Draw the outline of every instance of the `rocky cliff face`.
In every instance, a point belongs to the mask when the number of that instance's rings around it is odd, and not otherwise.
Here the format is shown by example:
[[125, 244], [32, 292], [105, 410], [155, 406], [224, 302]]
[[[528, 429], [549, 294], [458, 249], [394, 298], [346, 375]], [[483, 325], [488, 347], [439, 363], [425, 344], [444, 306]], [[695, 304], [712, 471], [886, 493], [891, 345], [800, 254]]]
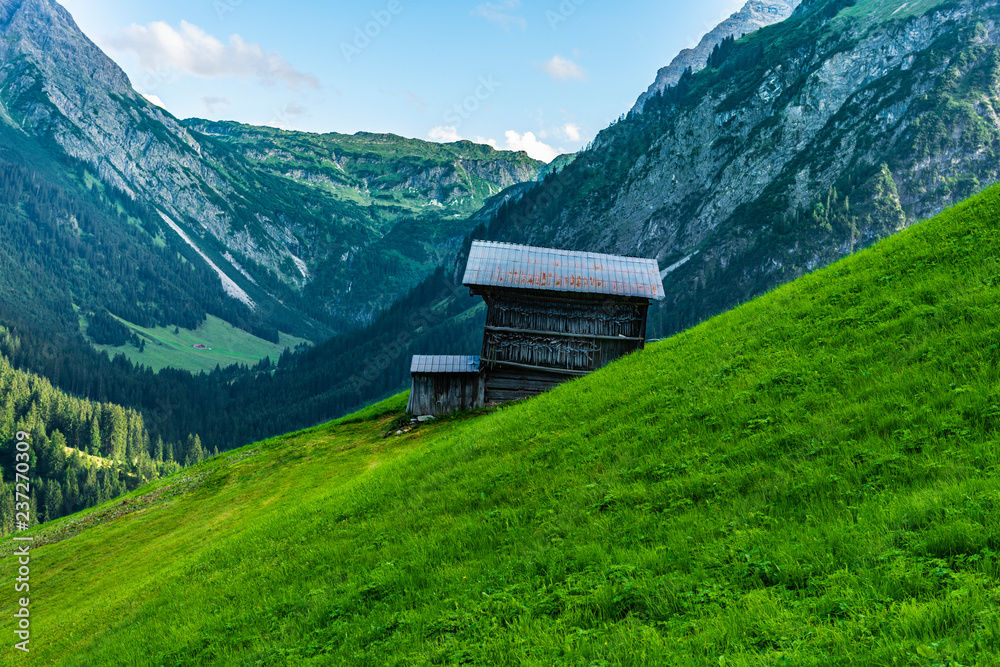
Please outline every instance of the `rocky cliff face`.
[[[86, 163], [99, 180], [145, 202], [166, 216], [165, 234], [185, 233], [190, 243], [211, 257], [229, 291], [248, 303], [240, 290], [266, 292], [263, 297], [281, 301], [286, 288], [301, 292], [311, 285], [310, 300], [323, 304], [334, 330], [361, 325], [434, 268], [437, 249], [457, 243], [466, 231], [464, 222], [488, 196], [511, 184], [533, 179], [543, 165], [523, 155], [467, 144], [445, 148], [430, 143], [376, 135], [342, 136], [327, 146], [300, 133], [290, 143], [313, 143], [315, 150], [305, 163], [281, 145], [270, 128], [243, 128], [239, 147], [203, 124], [186, 125], [134, 92], [126, 75], [79, 30], [69, 13], [53, 0], [0, 0], [0, 119], [56, 151]], [[388, 192], [401, 191], [405, 206], [418, 213], [425, 229], [408, 261], [389, 262], [382, 241], [404, 217], [382, 214], [393, 203], [370, 197], [374, 185], [365, 174], [377, 170]], [[263, 161], [284, 151], [291, 159], [277, 171]], [[264, 137], [255, 146], [247, 137], [254, 134]], [[383, 290], [375, 286], [390, 277]], [[337, 165], [329, 175], [324, 165]]]
[[790, 19], [736, 43], [718, 64], [649, 99], [645, 108], [601, 134], [592, 148], [556, 177], [547, 180], [493, 224], [492, 236], [536, 243], [656, 257], [663, 268], [668, 300], [660, 311], [662, 332], [675, 331], [926, 217], [1000, 179], [996, 151], [1000, 144], [1000, 68], [1000, 8], [995, 0], [973, 0], [899, 9], [879, 0], [868, 0], [854, 7], [845, 2], [811, 2]]
[[[228, 190], [223, 179], [200, 159], [201, 147], [194, 137], [175, 119], [134, 92], [126, 75], [80, 32], [68, 11], [50, 0], [3, 0], [0, 4], [0, 63], [0, 90], [8, 121], [30, 135], [55, 141], [70, 156], [91, 163], [103, 181], [134, 196], [154, 194], [171, 215], [179, 217], [205, 200], [205, 189]], [[206, 226], [218, 229], [224, 227], [223, 212], [211, 204], [200, 216]], [[175, 167], [166, 170], [167, 162]]]
[[738, 39], [763, 27], [780, 22], [788, 18], [802, 0], [750, 0], [740, 11], [736, 12], [705, 35], [696, 47], [682, 50], [669, 65], [659, 70], [655, 82], [639, 98], [632, 111], [641, 112], [648, 98], [676, 84], [687, 69], [697, 72], [704, 68], [712, 52], [724, 39], [732, 37]]

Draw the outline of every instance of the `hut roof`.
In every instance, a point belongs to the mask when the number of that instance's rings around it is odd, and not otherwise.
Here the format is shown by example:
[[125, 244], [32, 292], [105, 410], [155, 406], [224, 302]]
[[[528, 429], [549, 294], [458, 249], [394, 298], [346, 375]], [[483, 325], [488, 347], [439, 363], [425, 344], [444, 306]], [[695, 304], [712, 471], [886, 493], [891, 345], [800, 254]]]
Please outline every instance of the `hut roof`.
[[497, 287], [602, 294], [663, 300], [665, 296], [658, 265], [656, 260], [483, 241], [473, 241], [463, 283], [467, 286]]
[[411, 367], [411, 373], [435, 374], [444, 373], [466, 373], [477, 374], [480, 369], [480, 355], [459, 355], [441, 356], [415, 355], [412, 360]]

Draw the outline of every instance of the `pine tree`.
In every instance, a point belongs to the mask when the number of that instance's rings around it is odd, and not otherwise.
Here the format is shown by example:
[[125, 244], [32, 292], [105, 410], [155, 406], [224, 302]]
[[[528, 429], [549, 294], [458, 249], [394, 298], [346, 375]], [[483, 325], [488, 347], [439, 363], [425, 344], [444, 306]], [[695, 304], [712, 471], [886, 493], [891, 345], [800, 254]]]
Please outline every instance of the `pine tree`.
[[67, 515], [73, 513], [79, 505], [79, 492], [77, 478], [75, 471], [71, 468], [66, 470], [63, 486], [63, 492], [64, 514]]
[[90, 437], [84, 452], [91, 455], [100, 456], [102, 451], [101, 432], [99, 418], [95, 412], [90, 421]]
[[53, 479], [65, 468], [66, 464], [67, 454], [66, 449], [67, 445], [65, 436], [58, 430], [54, 430], [50, 440], [51, 464], [50, 462], [51, 470], [50, 474]]
[[185, 466], [188, 467], [201, 462], [204, 458], [204, 451], [202, 447], [201, 441], [199, 436], [189, 434], [187, 440], [187, 451], [185, 459]]
[[90, 466], [86, 471], [85, 479], [80, 494], [80, 502], [82, 507], [92, 507], [100, 503], [100, 491], [96, 471]]
[[56, 481], [52, 481], [47, 488], [48, 489], [45, 500], [45, 521], [51, 521], [62, 516], [64, 511], [64, 500], [60, 484]]
[[110, 405], [110, 411], [111, 419], [109, 424], [104, 425], [110, 430], [106, 455], [113, 460], [121, 462], [127, 460], [128, 426], [128, 420], [125, 411], [121, 406], [115, 405]]

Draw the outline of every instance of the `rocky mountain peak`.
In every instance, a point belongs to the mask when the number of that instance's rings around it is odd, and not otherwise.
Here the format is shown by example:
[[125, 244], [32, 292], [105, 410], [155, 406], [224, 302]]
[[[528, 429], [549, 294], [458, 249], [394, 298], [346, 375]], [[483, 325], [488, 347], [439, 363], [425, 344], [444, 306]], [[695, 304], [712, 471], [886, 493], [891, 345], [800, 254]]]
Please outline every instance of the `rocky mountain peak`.
[[0, 46], [0, 58], [6, 63], [19, 56], [27, 58], [52, 82], [65, 77], [68, 70], [74, 77], [82, 75], [87, 78], [76, 82], [80, 89], [84, 80], [91, 86], [99, 86], [119, 95], [134, 95], [131, 84], [126, 74], [89, 39], [84, 34], [66, 9], [53, 0], [0, 0], [0, 35], [4, 38]]
[[766, 26], [781, 22], [790, 16], [803, 0], [750, 0], [742, 9], [732, 15], [703, 37], [696, 47], [682, 50], [669, 65], [659, 70], [655, 82], [638, 99], [632, 111], [641, 112], [648, 98], [676, 84], [686, 69], [696, 72], [704, 68], [714, 48], [725, 39], [731, 37], [739, 38]]

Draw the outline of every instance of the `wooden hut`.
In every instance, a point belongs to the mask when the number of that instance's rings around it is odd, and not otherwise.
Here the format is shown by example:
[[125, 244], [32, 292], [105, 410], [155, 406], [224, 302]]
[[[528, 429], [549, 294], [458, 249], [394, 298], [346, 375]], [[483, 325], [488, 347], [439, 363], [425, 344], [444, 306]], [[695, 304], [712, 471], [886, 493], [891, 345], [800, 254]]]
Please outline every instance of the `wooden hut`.
[[570, 251], [491, 242], [475, 241], [472, 245], [463, 283], [476, 295], [482, 295], [488, 307], [481, 362], [485, 385], [484, 398], [486, 403], [506, 402], [539, 394], [568, 379], [587, 374], [624, 355], [644, 347], [648, 306], [665, 297], [657, 260]]
[[407, 411], [411, 414], [421, 416], [437, 416], [465, 409], [471, 409], [484, 406], [484, 387], [479, 356], [431, 356], [419, 355], [413, 357], [411, 365], [412, 386]]

